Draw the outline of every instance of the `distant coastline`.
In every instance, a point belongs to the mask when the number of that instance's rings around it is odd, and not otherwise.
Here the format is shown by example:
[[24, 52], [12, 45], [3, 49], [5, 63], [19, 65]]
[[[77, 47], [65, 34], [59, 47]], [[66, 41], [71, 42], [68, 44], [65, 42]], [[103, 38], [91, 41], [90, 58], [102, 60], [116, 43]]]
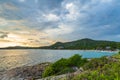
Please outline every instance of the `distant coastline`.
[[76, 40], [76, 41], [61, 43], [63, 42], [57, 42], [54, 44], [49, 46], [35, 47], [30, 47], [20, 46], [8, 47], [0, 48], [0, 50], [3, 49], [1, 50], [6, 49], [42, 49], [57, 50], [93, 50], [108, 51], [116, 51], [120, 50], [120, 42], [109, 41], [99, 40], [94, 40], [86, 38], [84, 39]]
[[116, 53], [120, 51], [118, 50], [91, 50], [87, 49], [89, 50], [77, 49], [42, 49], [38, 47], [34, 48], [29, 47], [27, 48], [21, 47], [23, 48], [18, 48], [12, 47], [14, 48], [0, 48], [0, 50], [25, 50], [23, 49], [27, 50], [31, 50], [34, 49], [32, 50], [36, 49], [40, 50], [38, 49], [43, 50], [78, 50], [85, 51], [89, 51], [102, 52], [112, 52]]
[[104, 50], [101, 50], [97, 49], [99, 50], [87, 49], [49, 49], [37, 47], [18, 47], [20, 48], [14, 47], [8, 47], [6, 48], [0, 48], [0, 50], [15, 50], [28, 49], [39, 49], [43, 50], [41, 49], [46, 50], [77, 50], [90, 51], [104, 51], [102, 52], [111, 51], [111, 52], [120, 51], [118, 50], [106, 50], [102, 49]]

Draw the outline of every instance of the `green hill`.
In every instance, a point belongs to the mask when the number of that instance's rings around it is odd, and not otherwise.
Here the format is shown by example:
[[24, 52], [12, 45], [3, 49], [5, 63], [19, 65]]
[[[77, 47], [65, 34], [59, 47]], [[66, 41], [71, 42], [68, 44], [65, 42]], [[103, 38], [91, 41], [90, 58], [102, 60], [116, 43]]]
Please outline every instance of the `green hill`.
[[111, 41], [99, 40], [94, 40], [86, 38], [84, 39], [79, 40], [68, 42], [64, 42], [66, 43], [61, 42], [57, 42], [54, 44], [49, 46], [37, 47], [32, 47], [18, 46], [11, 47], [1, 48], [0, 49], [68, 49], [73, 50], [71, 49], [76, 50], [76, 49], [83, 50], [113, 50], [120, 49], [120, 42]]
[[41, 48], [50, 49], [76, 49], [89, 50], [87, 49], [92, 50], [96, 50], [94, 49], [101, 50], [115, 50], [120, 48], [120, 43], [118, 42], [110, 41], [98, 40], [94, 40], [86, 38], [84, 39], [83, 39], [75, 41], [62, 43], [63, 42], [57, 42], [54, 44], [50, 46], [41, 47]]

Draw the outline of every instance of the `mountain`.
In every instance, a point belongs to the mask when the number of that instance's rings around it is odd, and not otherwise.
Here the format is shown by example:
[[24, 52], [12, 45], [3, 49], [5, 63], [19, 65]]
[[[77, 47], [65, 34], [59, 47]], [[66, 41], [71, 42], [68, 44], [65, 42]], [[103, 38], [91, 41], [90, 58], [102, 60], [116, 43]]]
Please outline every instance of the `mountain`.
[[111, 41], [99, 40], [93, 40], [88, 38], [84, 38], [86, 39], [83, 39], [75, 41], [62, 43], [63, 42], [57, 42], [54, 44], [50, 46], [47, 46], [41, 47], [39, 48], [46, 49], [75, 49], [90, 50], [113, 50], [120, 49], [120, 42]]
[[82, 50], [113, 50], [120, 49], [120, 42], [111, 41], [99, 40], [94, 40], [87, 38], [79, 40], [68, 42], [63, 42], [65, 43], [61, 42], [57, 42], [54, 44], [49, 46], [37, 47], [30, 47], [18, 46], [12, 47], [0, 48], [1, 49], [64, 49], [77, 50], [77, 49]]

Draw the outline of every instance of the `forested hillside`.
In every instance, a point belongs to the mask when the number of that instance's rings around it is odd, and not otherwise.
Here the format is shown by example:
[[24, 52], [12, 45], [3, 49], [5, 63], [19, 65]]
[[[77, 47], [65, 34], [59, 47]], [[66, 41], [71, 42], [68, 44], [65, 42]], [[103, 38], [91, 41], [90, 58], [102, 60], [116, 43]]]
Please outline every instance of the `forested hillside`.
[[98, 40], [94, 40], [86, 38], [84, 39], [83, 39], [75, 41], [63, 43], [61, 42], [57, 42], [54, 44], [50, 46], [41, 47], [41, 48], [50, 49], [78, 49], [89, 50], [87, 49], [92, 50], [115, 50], [120, 48], [120, 43], [118, 42], [110, 41]]

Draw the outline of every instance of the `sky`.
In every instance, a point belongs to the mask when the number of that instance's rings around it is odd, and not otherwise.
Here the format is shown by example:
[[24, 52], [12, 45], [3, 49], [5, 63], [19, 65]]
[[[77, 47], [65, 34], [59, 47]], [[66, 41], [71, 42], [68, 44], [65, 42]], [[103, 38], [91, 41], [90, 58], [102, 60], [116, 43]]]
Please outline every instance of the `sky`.
[[34, 47], [50, 45], [54, 43], [59, 41], [64, 42], [72, 41], [84, 38], [89, 38], [99, 40], [101, 40], [120, 41], [120, 0], [0, 0], [0, 47], [17, 46], [29, 46]]

